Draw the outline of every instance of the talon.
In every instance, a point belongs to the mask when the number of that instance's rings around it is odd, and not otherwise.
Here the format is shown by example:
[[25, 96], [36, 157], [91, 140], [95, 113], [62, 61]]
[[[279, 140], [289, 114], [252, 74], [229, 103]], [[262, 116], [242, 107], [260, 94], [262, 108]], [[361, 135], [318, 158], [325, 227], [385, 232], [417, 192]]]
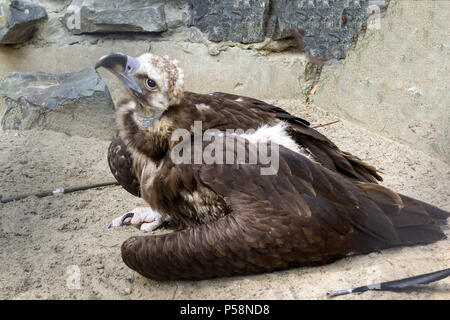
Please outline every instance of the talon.
[[121, 220], [121, 224], [124, 225], [124, 221], [128, 218], [133, 218], [134, 214], [133, 212], [129, 212], [125, 214], [124, 214]]
[[127, 225], [141, 226], [141, 230], [145, 232], [152, 231], [158, 227], [164, 222], [164, 218], [158, 212], [154, 210], [149, 207], [137, 207], [131, 211], [120, 216], [110, 222], [106, 227], [106, 229]]

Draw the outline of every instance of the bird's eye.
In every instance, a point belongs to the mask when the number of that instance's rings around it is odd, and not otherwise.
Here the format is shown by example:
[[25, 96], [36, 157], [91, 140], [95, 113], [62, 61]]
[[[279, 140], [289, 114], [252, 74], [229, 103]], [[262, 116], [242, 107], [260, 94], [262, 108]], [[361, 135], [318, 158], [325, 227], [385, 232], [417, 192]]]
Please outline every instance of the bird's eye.
[[156, 88], [157, 86], [155, 81], [149, 78], [147, 78], [145, 82], [145, 84], [147, 88], [152, 90]]

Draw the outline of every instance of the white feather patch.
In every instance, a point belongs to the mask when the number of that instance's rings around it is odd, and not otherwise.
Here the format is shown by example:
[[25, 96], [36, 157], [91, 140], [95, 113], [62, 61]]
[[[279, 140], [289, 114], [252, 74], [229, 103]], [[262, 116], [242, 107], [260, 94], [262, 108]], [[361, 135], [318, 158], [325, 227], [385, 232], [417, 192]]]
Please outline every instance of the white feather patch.
[[201, 111], [207, 110], [210, 109], [210, 106], [203, 103], [199, 103], [201, 104], [197, 104], [195, 105], [198, 110]]
[[250, 134], [245, 134], [239, 135], [253, 143], [263, 142], [262, 143], [270, 141], [274, 143], [278, 144], [293, 151], [298, 153], [303, 154], [300, 149], [296, 143], [287, 133], [285, 129], [285, 123], [279, 122], [273, 126], [265, 125], [257, 129], [254, 133]]

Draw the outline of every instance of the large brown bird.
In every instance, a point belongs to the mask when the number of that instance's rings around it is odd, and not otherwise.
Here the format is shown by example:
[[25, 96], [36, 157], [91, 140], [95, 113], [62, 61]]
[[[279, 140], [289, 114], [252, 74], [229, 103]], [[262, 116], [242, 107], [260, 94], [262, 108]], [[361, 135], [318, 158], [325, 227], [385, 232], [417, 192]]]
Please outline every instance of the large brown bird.
[[[326, 264], [350, 254], [360, 254], [395, 246], [431, 243], [445, 237], [439, 226], [450, 214], [432, 205], [396, 193], [376, 183], [380, 178], [375, 169], [354, 156], [340, 150], [327, 138], [310, 127], [308, 122], [289, 114], [282, 109], [255, 99], [222, 93], [200, 94], [183, 91], [183, 72], [172, 60], [146, 53], [138, 58], [112, 53], [101, 58], [95, 67], [105, 67], [118, 76], [128, 88], [128, 97], [117, 105], [116, 117], [119, 134], [109, 148], [108, 159], [113, 174], [127, 191], [144, 199], [151, 206], [138, 208], [112, 221], [111, 226], [119, 226], [130, 220], [132, 224], [142, 224], [141, 230], [153, 230], [167, 219], [180, 230], [165, 235], [132, 237], [122, 244], [122, 258], [127, 265], [144, 276], [156, 279], [197, 279], [272, 271], [297, 266]], [[197, 160], [199, 145], [201, 157], [212, 144], [214, 139], [214, 148], [209, 154], [214, 160], [227, 158], [225, 162]], [[260, 147], [268, 144], [271, 148], [265, 159], [273, 162], [262, 161]], [[275, 170], [269, 174], [261, 172], [268, 164]], [[208, 133], [213, 139], [205, 139], [203, 135]]]

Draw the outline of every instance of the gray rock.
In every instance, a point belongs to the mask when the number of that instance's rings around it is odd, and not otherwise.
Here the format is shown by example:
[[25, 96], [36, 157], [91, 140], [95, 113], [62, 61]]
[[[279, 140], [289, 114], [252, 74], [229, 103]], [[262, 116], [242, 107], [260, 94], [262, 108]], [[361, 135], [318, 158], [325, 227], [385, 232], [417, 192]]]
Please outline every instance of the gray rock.
[[93, 33], [99, 32], [103, 33], [118, 32], [162, 32], [167, 30], [167, 26], [164, 8], [164, 2], [160, 0], [74, 0], [68, 8], [66, 13], [62, 19], [68, 30], [74, 34]]
[[206, 33], [209, 40], [214, 41], [219, 41], [230, 40], [234, 42], [249, 43], [262, 42], [265, 36], [264, 30], [266, 17], [269, 12], [269, 8], [270, 0], [235, 1], [231, 0], [218, 1], [212, 0], [188, 0], [191, 11], [190, 25], [198, 27], [202, 32]]
[[22, 1], [0, 0], [0, 44], [15, 44], [24, 42], [30, 39], [33, 35], [37, 28], [37, 24], [43, 20], [47, 15], [46, 10], [42, 7], [38, 5]]
[[86, 137], [95, 137], [103, 139], [109, 139], [115, 134], [114, 113], [114, 106], [109, 92], [104, 82], [92, 67], [88, 67], [79, 72], [56, 75], [42, 72], [14, 72], [0, 80], [0, 127], [4, 130], [48, 129]]
[[190, 25], [198, 27], [212, 41], [223, 41], [230, 40], [235, 42], [248, 43], [262, 42], [265, 37], [277, 40], [291, 37], [291, 29], [296, 28], [301, 28], [305, 31], [304, 40], [304, 50], [316, 58], [325, 60], [332, 59], [343, 59], [362, 29], [363, 24], [367, 23], [369, 5], [379, 7], [381, 11], [386, 10], [386, 0], [304, 0], [296, 1], [274, 0], [251, 0], [247, 1], [225, 0], [221, 1], [209, 0], [188, 0], [190, 5], [191, 13]]
[[184, 26], [188, 25], [189, 15], [190, 17], [189, 10], [189, 6], [186, 0], [165, 0], [165, 13], [168, 29], [173, 29]]
[[304, 42], [304, 50], [314, 57], [320, 59], [326, 60], [333, 59], [341, 59], [345, 58], [347, 52], [352, 46], [354, 39], [360, 33], [362, 26], [367, 20], [367, 9], [369, 1], [349, 1], [345, 0], [329, 1], [303, 1], [299, 2], [295, 1], [290, 3], [290, 7], [286, 8], [281, 1], [272, 0], [272, 11], [267, 26], [266, 35], [274, 39], [282, 39], [290, 36], [292, 28], [302, 28], [305, 33], [303, 40]]

